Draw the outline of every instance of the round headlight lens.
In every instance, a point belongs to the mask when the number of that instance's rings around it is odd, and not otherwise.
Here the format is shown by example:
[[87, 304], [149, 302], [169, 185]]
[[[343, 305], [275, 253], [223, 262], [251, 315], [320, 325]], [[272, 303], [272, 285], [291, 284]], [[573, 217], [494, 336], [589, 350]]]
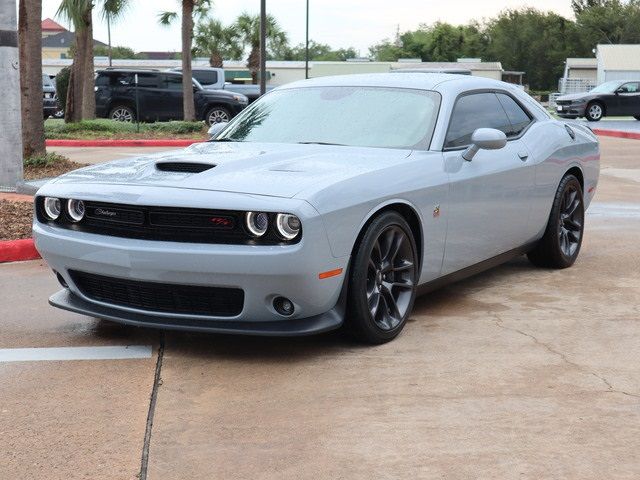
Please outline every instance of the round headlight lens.
[[44, 202], [44, 209], [47, 216], [52, 220], [56, 220], [60, 216], [61, 210], [61, 200], [58, 198], [49, 197], [45, 197]]
[[67, 212], [70, 218], [75, 222], [79, 222], [84, 218], [85, 212], [85, 206], [83, 200], [75, 200], [73, 199], [68, 201], [67, 208]]
[[268, 214], [263, 212], [246, 212], [246, 219], [245, 223], [247, 228], [251, 234], [257, 237], [263, 236], [266, 232], [268, 228], [269, 222]]
[[301, 223], [298, 217], [294, 215], [279, 213], [276, 218], [276, 226], [278, 233], [283, 239], [288, 240], [292, 240], [298, 236], [301, 227]]

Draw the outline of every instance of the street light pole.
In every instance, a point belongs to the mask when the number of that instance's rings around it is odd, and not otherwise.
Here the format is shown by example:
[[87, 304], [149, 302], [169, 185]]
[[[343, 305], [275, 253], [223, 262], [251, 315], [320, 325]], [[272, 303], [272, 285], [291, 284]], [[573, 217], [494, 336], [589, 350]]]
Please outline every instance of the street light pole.
[[267, 20], [266, 11], [266, 0], [261, 0], [260, 9], [261, 7], [260, 16], [260, 94], [263, 95], [266, 93], [266, 30], [267, 26], [266, 24]]
[[20, 89], [18, 63], [19, 58], [17, 29], [16, 6], [15, 0], [1, 0], [0, 5], [0, 73], [0, 92], [2, 92], [2, 108], [0, 108], [0, 152], [0, 189], [13, 190], [17, 182], [22, 179], [22, 142]]
[[305, 79], [309, 79], [309, 0], [306, 0], [306, 31], [305, 54]]

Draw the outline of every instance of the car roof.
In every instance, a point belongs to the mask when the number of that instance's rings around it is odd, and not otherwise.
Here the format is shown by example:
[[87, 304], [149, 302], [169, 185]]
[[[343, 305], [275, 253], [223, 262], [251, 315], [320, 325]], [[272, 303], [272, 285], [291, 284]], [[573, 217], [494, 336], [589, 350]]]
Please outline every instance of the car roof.
[[428, 73], [424, 72], [414, 73], [403, 72], [402, 74], [394, 73], [383, 73], [361, 74], [319, 77], [293, 82], [280, 87], [280, 89], [320, 86], [354, 86], [387, 87], [429, 90], [438, 90], [446, 84], [446, 89], [450, 87], [456, 90], [488, 89], [495, 88], [512, 90], [514, 86], [507, 83], [482, 77], [465, 75], [455, 75], [444, 73]]
[[182, 75], [181, 72], [169, 71], [162, 71], [155, 69], [137, 69], [115, 68], [110, 68], [106, 69], [97, 71], [98, 74], [117, 73], [150, 73], [154, 74], [163, 73], [167, 73], [177, 75]]

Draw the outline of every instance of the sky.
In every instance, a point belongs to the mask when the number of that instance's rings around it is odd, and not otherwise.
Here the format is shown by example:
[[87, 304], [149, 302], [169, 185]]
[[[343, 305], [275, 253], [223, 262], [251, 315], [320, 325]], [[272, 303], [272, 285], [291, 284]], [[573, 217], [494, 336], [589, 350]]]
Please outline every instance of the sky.
[[[490, 18], [506, 8], [517, 8], [533, 6], [540, 10], [549, 10], [571, 19], [570, 0], [538, 0], [529, 2], [521, 0], [393, 0], [310, 0], [310, 38], [318, 42], [329, 44], [332, 48], [353, 47], [363, 56], [368, 55], [368, 47], [386, 38], [393, 38], [398, 27], [401, 32], [416, 28], [422, 23], [430, 24], [439, 21], [462, 25], [474, 19]], [[179, 11], [179, 0], [132, 0], [131, 7], [118, 23], [112, 26], [112, 45], [117, 46], [127, 46], [136, 51], [180, 51], [180, 21], [168, 28], [158, 25], [157, 16], [160, 11]], [[303, 43], [305, 38], [305, 0], [267, 0], [267, 11], [273, 15], [288, 34], [292, 45]], [[216, 0], [211, 14], [225, 23], [231, 23], [242, 12], [259, 13], [260, 0]], [[50, 17], [67, 27], [64, 21], [54, 16], [61, 0], [43, 0], [43, 18]], [[94, 38], [107, 43], [107, 28], [96, 13], [94, 19]]]

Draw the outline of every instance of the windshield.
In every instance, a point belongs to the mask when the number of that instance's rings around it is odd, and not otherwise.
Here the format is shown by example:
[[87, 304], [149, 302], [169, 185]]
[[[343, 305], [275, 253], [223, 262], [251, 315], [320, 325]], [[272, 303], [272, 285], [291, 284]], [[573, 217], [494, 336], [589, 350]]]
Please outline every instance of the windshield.
[[596, 87], [589, 92], [596, 93], [612, 93], [619, 87], [620, 83], [619, 81], [610, 81], [602, 84]]
[[278, 90], [261, 98], [230, 123], [216, 140], [280, 143], [312, 143], [370, 147], [403, 148], [428, 148], [438, 112], [440, 97], [437, 92], [409, 89], [372, 87], [332, 87], [312, 87]]
[[44, 74], [42, 75], [43, 87], [54, 87], [53, 81], [51, 79], [48, 75]]

